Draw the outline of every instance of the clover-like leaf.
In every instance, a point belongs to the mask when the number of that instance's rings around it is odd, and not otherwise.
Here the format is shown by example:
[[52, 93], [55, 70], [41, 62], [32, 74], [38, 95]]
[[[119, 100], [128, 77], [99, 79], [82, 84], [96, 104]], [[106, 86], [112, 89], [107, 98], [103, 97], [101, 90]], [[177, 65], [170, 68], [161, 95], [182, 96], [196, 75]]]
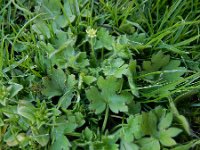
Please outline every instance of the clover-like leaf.
[[159, 51], [159, 52], [153, 55], [152, 56], [151, 61], [144, 61], [143, 64], [143, 68], [146, 72], [150, 72], [157, 71], [164, 66], [168, 64], [170, 60], [170, 56], [168, 55], [164, 55], [162, 51]]
[[167, 146], [168, 147], [176, 145], [176, 141], [167, 134], [165, 132], [161, 132], [160, 135], [159, 140], [163, 146]]
[[82, 78], [83, 82], [87, 84], [88, 85], [89, 85], [95, 81], [96, 81], [96, 78], [93, 76], [82, 75]]
[[156, 115], [153, 111], [151, 111], [147, 113], [142, 113], [142, 118], [143, 122], [142, 127], [143, 131], [145, 134], [146, 135], [156, 135], [158, 131], [157, 132], [157, 127], [158, 119]]
[[171, 112], [170, 112], [166, 114], [164, 113], [160, 120], [159, 125], [158, 126], [160, 130], [168, 128], [171, 124], [172, 122], [173, 117], [173, 113]]
[[[55, 150], [60, 149], [65, 150], [69, 150], [71, 146], [70, 142], [66, 136], [65, 135], [65, 134], [70, 133], [71, 133], [78, 127], [77, 120], [76, 116], [79, 115], [80, 118], [80, 116], [78, 113], [77, 115], [73, 116], [73, 114], [70, 114], [68, 119], [70, 119], [71, 120], [67, 120], [66, 116], [62, 116], [58, 117], [55, 121], [56, 121], [57, 126], [54, 127], [52, 131], [52, 135], [53, 143], [50, 148], [50, 150]], [[78, 119], [80, 119], [79, 117]]]
[[147, 40], [147, 35], [144, 33], [140, 33], [137, 32], [133, 33], [134, 34], [128, 36], [129, 42], [130, 40], [131, 45], [136, 46], [143, 45]]
[[86, 91], [86, 95], [87, 97], [90, 101], [90, 108], [91, 110], [95, 110], [96, 115], [97, 114], [101, 113], [105, 110], [106, 106], [106, 101], [105, 103], [104, 99], [101, 94], [96, 87], [91, 87], [90, 89]]
[[118, 146], [120, 145], [116, 144], [117, 139], [116, 141], [116, 138], [113, 136], [103, 136], [102, 139], [102, 141], [98, 142], [97, 141], [94, 145], [94, 149], [101, 150], [118, 150]]
[[165, 54], [161, 51], [160, 51], [157, 53], [152, 55], [151, 61], [143, 61], [143, 69], [144, 71], [142, 72], [143, 74], [148, 73], [152, 73], [157, 71], [161, 71], [163, 73], [160, 75], [156, 74], [154, 75], [150, 75], [146, 76], [147, 79], [154, 80], [161, 79], [162, 81], [169, 82], [173, 81], [180, 80], [182, 75], [187, 71], [187, 69], [183, 67], [179, 67], [181, 62], [179, 61], [181, 60], [170, 60], [170, 56], [168, 55], [163, 55]]
[[99, 88], [101, 91], [99, 91], [96, 87], [92, 87], [88, 90], [86, 91], [86, 95], [90, 102], [90, 109], [95, 110], [95, 114], [102, 113], [105, 109], [107, 105], [114, 113], [118, 113], [119, 111], [123, 112], [127, 112], [128, 110], [128, 106], [127, 108], [126, 103], [130, 102], [132, 98], [131, 94], [129, 92], [123, 91], [119, 94], [115, 93], [120, 89], [121, 84], [120, 80], [119, 80], [112, 76], [109, 77], [105, 79], [102, 77], [99, 78], [97, 82], [97, 84]]
[[116, 58], [118, 59], [107, 60], [105, 63], [105, 67], [103, 69], [105, 75], [108, 76], [112, 76], [110, 75], [117, 77], [115, 78], [120, 78], [123, 76], [121, 75], [126, 75], [128, 71], [128, 64], [124, 64], [124, 61], [120, 58]]
[[160, 150], [160, 144], [158, 140], [152, 137], [148, 137], [150, 138], [143, 138], [140, 140], [138, 142], [141, 147], [141, 150]]
[[[161, 107], [156, 107], [156, 108], [148, 112], [144, 112], [141, 114], [131, 115], [127, 120], [127, 124], [124, 125], [122, 129], [119, 130], [121, 135], [121, 139], [126, 142], [131, 143], [129, 142], [138, 143], [141, 147], [141, 149], [150, 149], [154, 150], [152, 146], [153, 146], [154, 143], [157, 148], [154, 149], [160, 149], [161, 145], [168, 147], [170, 147], [176, 145], [176, 140], [172, 139], [182, 132], [182, 130], [178, 128], [171, 126], [172, 124], [173, 116], [172, 112], [169, 112], [165, 109]], [[151, 136], [148, 138], [144, 137], [146, 136]]]
[[164, 81], [173, 82], [171, 81], [176, 81], [182, 79], [182, 77], [181, 76], [188, 70], [184, 67], [179, 67], [181, 62], [178, 60], [171, 60], [166, 66], [161, 69], [164, 71], [168, 71], [172, 70], [172, 72], [166, 73], [164, 73], [162, 77]]
[[128, 149], [133, 150], [139, 150], [139, 146], [131, 142], [129, 142], [121, 141], [120, 146], [120, 150], [130, 150]]
[[122, 141], [129, 143], [134, 141], [135, 139], [139, 139], [143, 137], [145, 135], [143, 131], [142, 124], [143, 124], [142, 115], [138, 114], [133, 116], [131, 115], [127, 120], [127, 124], [122, 128], [120, 130], [121, 137]]
[[97, 37], [98, 39], [95, 45], [95, 47], [96, 49], [105, 48], [109, 50], [112, 50], [112, 45], [114, 41], [113, 37], [110, 35], [109, 34], [109, 33], [106, 29], [102, 28], [97, 32]]

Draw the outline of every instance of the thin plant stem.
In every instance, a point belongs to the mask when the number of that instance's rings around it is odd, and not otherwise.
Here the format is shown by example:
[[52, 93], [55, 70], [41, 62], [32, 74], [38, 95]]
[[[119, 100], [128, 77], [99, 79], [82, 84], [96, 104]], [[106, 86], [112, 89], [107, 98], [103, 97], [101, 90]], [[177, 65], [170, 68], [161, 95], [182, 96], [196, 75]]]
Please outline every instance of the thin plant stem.
[[109, 107], [107, 105], [106, 110], [103, 123], [102, 127], [102, 131], [103, 133], [105, 129], [107, 124], [109, 113]]

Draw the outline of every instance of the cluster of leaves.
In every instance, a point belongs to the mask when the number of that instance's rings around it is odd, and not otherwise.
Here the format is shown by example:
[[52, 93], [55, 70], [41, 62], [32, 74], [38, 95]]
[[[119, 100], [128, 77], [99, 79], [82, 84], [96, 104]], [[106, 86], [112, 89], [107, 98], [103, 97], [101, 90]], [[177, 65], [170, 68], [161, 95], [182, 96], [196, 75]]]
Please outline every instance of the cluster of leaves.
[[[192, 148], [197, 149], [200, 142], [198, 133], [200, 124], [199, 111], [200, 68], [199, 63], [199, 30], [200, 4], [198, 0], [191, 1], [177, 0], [173, 2], [156, 0], [137, 1], [125, 0], [114, 1], [93, 0], [6, 0], [0, 2], [1, 9], [0, 14], [0, 79], [0, 149], [34, 149], [66, 150], [71, 149], [110, 150], [188, 150]], [[90, 36], [86, 30], [92, 30], [94, 36]]]

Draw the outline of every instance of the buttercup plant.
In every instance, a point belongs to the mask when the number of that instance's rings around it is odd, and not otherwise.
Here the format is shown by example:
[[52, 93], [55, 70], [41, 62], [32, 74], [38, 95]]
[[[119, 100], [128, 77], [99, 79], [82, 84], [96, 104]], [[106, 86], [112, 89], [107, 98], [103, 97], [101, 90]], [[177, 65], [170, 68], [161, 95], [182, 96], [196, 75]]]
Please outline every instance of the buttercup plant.
[[96, 32], [98, 31], [92, 28], [88, 28], [87, 30], [86, 28], [86, 32], [89, 38], [93, 38], [96, 37]]
[[0, 150], [137, 150], [199, 150], [200, 138], [200, 94], [200, 51], [200, 36], [199, 32], [200, 0], [133, 0], [27, 0], [0, 0], [0, 114]]

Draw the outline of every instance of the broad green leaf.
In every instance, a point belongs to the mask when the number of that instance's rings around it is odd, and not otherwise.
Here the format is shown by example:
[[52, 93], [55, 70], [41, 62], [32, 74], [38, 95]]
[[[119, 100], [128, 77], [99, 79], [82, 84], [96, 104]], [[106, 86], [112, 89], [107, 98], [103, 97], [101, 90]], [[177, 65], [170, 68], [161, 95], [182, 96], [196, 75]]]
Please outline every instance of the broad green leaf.
[[91, 110], [95, 110], [96, 115], [97, 114], [101, 113], [105, 110], [106, 106], [106, 103], [103, 98], [102, 95], [101, 95], [96, 87], [91, 87], [90, 89], [86, 91], [86, 95], [90, 102], [90, 108]]
[[[68, 115], [68, 119], [69, 123], [73, 123], [75, 128], [74, 129], [78, 127], [82, 127], [80, 126], [84, 125], [85, 122], [83, 114], [80, 112], [75, 112], [75, 113]], [[72, 131], [67, 131], [70, 132]]]
[[85, 52], [79, 52], [78, 54], [74, 56], [74, 59], [72, 59], [69, 61], [70, 67], [74, 67], [72, 68], [76, 69], [83, 68], [81, 69], [87, 68], [85, 67], [89, 65], [89, 59], [88, 61], [87, 56]]
[[34, 30], [38, 35], [42, 35], [46, 38], [48, 39], [51, 38], [51, 34], [48, 26], [47, 23], [43, 22], [45, 21], [40, 21], [39, 23], [39, 20], [36, 24], [32, 25], [33, 32]]
[[52, 64], [55, 65], [59, 66], [60, 68], [64, 68], [63, 69], [68, 67], [72, 65], [76, 59], [75, 54], [75, 52], [73, 46], [71, 44], [72, 40], [69, 40], [67, 39], [64, 44], [59, 46], [59, 48], [55, 50], [50, 53], [49, 54], [49, 59], [51, 59]]
[[90, 10], [85, 8], [86, 9], [83, 9], [80, 15], [82, 16], [80, 17], [91, 17], [91, 13], [92, 14]]
[[139, 145], [141, 146], [141, 150], [160, 150], [160, 145], [158, 140], [152, 137], [148, 137], [150, 138], [143, 138], [138, 141]]
[[[56, 120], [56, 122], [58, 125], [53, 128], [53, 137], [54, 135], [56, 140], [58, 138], [62, 135], [64, 135], [64, 134], [73, 132], [77, 127], [77, 125], [75, 121], [76, 121], [74, 116], [71, 116], [71, 120], [70, 121], [65, 118], [67, 117], [63, 116], [59, 116]], [[66, 125], [67, 123], [67, 127]]]
[[115, 137], [111, 136], [103, 136], [102, 139], [102, 141], [98, 143], [95, 143], [94, 145], [94, 149], [101, 150], [118, 150], [119, 145], [117, 144], [116, 143], [117, 139], [116, 141]]
[[[157, 71], [161, 70], [160, 69], [168, 64], [170, 60], [170, 56], [168, 55], [163, 55], [165, 54], [161, 51], [160, 51], [157, 53], [152, 55], [151, 61], [143, 61], [143, 62], [142, 66], [144, 71], [141, 73], [144, 74], [149, 73]], [[149, 75], [144, 78], [146, 78], [152, 80], [157, 80], [159, 76], [157, 75]]]
[[[73, 38], [69, 36], [70, 32], [65, 32], [62, 30], [57, 30], [55, 34], [56, 34], [56, 37], [53, 41], [54, 46], [55, 44], [55, 48], [60, 49], [62, 48], [60, 47], [64, 47], [65, 44], [66, 49], [68, 45], [69, 46], [74, 44], [74, 42], [75, 38], [74, 40]], [[70, 49], [69, 51], [68, 49], [68, 53], [71, 53]]]
[[60, 137], [56, 139], [52, 145], [51, 144], [50, 150], [70, 150], [71, 145], [68, 139], [63, 135], [60, 135], [62, 136], [58, 136]]
[[[18, 117], [17, 106], [15, 105], [8, 105], [5, 107], [1, 108], [2, 113], [8, 118], [12, 119], [16, 119]], [[19, 102], [20, 104], [20, 101]]]
[[176, 141], [173, 139], [167, 134], [165, 133], [167, 132], [161, 132], [160, 135], [159, 139], [162, 145], [165, 146], [169, 147], [172, 146], [176, 145]]
[[66, 92], [65, 93], [62, 97], [60, 97], [58, 104], [58, 106], [66, 109], [67, 108], [70, 106], [72, 98], [73, 98], [73, 94], [71, 90], [69, 90]]
[[108, 76], [113, 76], [117, 78], [122, 78], [122, 75], [126, 75], [128, 71], [128, 64], [124, 64], [124, 61], [122, 59], [118, 58], [117, 59], [107, 60], [107, 61], [104, 68], [103, 69], [105, 75]]
[[145, 33], [138, 33], [137, 32], [133, 33], [133, 34], [128, 36], [128, 38], [130, 41], [131, 45], [135, 46], [140, 45], [142, 45], [146, 42], [147, 38]]
[[137, 114], [141, 112], [141, 103], [132, 101], [133, 102], [131, 102], [127, 104], [128, 108], [128, 113], [129, 115], [133, 115]]
[[144, 123], [142, 119], [143, 119], [142, 116], [143, 115], [136, 114], [138, 115], [131, 116], [127, 119], [128, 127], [129, 130], [127, 131], [133, 134], [136, 139], [140, 139], [143, 135], [144, 137], [144, 133], [142, 128], [142, 124]]
[[19, 144], [19, 143], [15, 137], [15, 135], [13, 135], [8, 131], [4, 136], [4, 143], [5, 141], [7, 145], [11, 147], [16, 146]]
[[61, 107], [66, 109], [71, 103], [71, 101], [74, 95], [73, 93], [75, 89], [75, 86], [77, 82], [74, 75], [68, 75], [67, 79], [65, 92], [63, 96], [59, 99], [58, 103], [58, 107]]
[[128, 142], [129, 143], [134, 141], [134, 136], [129, 127], [125, 127], [127, 128], [122, 128], [120, 134], [120, 138], [124, 141]]
[[121, 24], [119, 28], [120, 31], [123, 32], [127, 33], [128, 34], [133, 34], [135, 31], [134, 25], [133, 27], [128, 21], [127, 23]]
[[152, 111], [151, 111], [147, 113], [142, 113], [143, 122], [142, 127], [143, 131], [145, 134], [146, 135], [157, 135], [157, 126], [158, 120], [154, 112]]
[[164, 80], [169, 82], [176, 81], [182, 79], [182, 77], [181, 77], [187, 70], [187, 69], [183, 67], [179, 67], [181, 62], [178, 60], [171, 60], [166, 66], [161, 69], [165, 71], [170, 70], [168, 71], [172, 70], [172, 71], [168, 73], [164, 73], [162, 77], [163, 79]]
[[190, 150], [192, 146], [192, 144], [188, 143], [190, 144], [176, 146], [176, 147], [171, 150]]
[[28, 43], [23, 42], [25, 43], [21, 43], [17, 42], [14, 44], [14, 50], [17, 52], [21, 52], [26, 50], [30, 47], [26, 44]]
[[35, 128], [32, 128], [33, 139], [39, 143], [40, 145], [44, 147], [45, 146], [46, 146], [49, 141], [49, 133], [47, 128], [41, 127], [39, 130]]
[[171, 112], [167, 113], [164, 113], [160, 120], [159, 124], [158, 125], [158, 126], [160, 130], [165, 129], [169, 127], [170, 127], [171, 124], [173, 119], [173, 113]]
[[178, 110], [175, 105], [173, 101], [170, 101], [170, 106], [171, 110], [173, 113], [175, 117], [175, 118], [177, 121], [182, 127], [189, 136], [191, 133], [190, 125], [189, 124], [187, 120], [184, 116], [179, 114]]
[[13, 98], [14, 96], [18, 94], [18, 92], [22, 90], [23, 88], [23, 86], [19, 84], [15, 83], [13, 84], [11, 84], [8, 88], [9, 94], [10, 92], [9, 98]]
[[142, 74], [148, 74], [144, 77], [147, 79], [152, 80], [158, 80], [158, 79], [164, 82], [168, 82], [177, 81], [182, 79], [182, 77], [181, 76], [188, 70], [184, 67], [179, 67], [181, 62], [179, 61], [181, 60], [170, 60], [170, 56], [168, 55], [163, 55], [165, 54], [161, 51], [160, 51], [156, 54], [152, 55], [151, 61], [143, 61], [143, 70]]
[[30, 125], [25, 118], [21, 117], [18, 121], [19, 127], [23, 130], [25, 131], [29, 129]]
[[60, 5], [58, 1], [50, 0], [42, 0], [42, 4], [41, 4], [43, 11], [49, 13], [49, 15], [52, 17], [56, 17], [54, 16], [60, 13]]
[[108, 101], [109, 105], [109, 106], [112, 112], [118, 113], [119, 111], [122, 112], [128, 112], [128, 108], [126, 104], [124, 103], [127, 103], [131, 101], [132, 99], [132, 95], [131, 97], [130, 93], [126, 92], [121, 92], [121, 94], [119, 95], [113, 95], [109, 97], [108, 96], [109, 102]]
[[53, 19], [57, 26], [61, 28], [67, 27], [66, 26], [70, 23], [72, 23], [75, 19], [76, 15], [75, 13], [77, 12], [72, 11], [74, 6], [72, 5], [75, 5], [68, 0], [63, 1], [64, 5], [59, 1], [49, 0], [42, 0], [41, 7], [39, 8], [39, 12], [44, 13], [45, 13], [46, 17]]
[[117, 92], [117, 89], [118, 91], [121, 85], [121, 80], [119, 80], [112, 76], [110, 76], [106, 79], [102, 78], [104, 77], [99, 77], [98, 81], [97, 82], [98, 87], [103, 91], [105, 92], [103, 93], [108, 93], [107, 95]]
[[87, 84], [88, 85], [89, 85], [97, 80], [96, 79], [94, 76], [83, 76], [82, 79], [83, 77], [83, 82]]
[[[114, 43], [113, 46], [114, 54], [113, 52], [113, 57], [126, 59], [130, 59], [132, 55], [132, 54], [127, 45], [128, 45], [128, 43], [124, 44], [121, 44], [118, 40], [117, 43]], [[119, 40], [121, 39], [117, 39]]]
[[[50, 60], [51, 58], [52, 65], [56, 65], [60, 67], [58, 68], [62, 68], [64, 69], [70, 67], [71, 69], [71, 66], [74, 70], [79, 71], [80, 69], [85, 70], [86, 70], [86, 66], [90, 65], [89, 64], [89, 60], [87, 58], [86, 52], [79, 52], [75, 51], [74, 45], [77, 37], [72, 34], [71, 31], [66, 32], [59, 30], [56, 33], [56, 37], [58, 37], [53, 40], [54, 46], [55, 48], [48, 53], [49, 57]], [[46, 45], [44, 49], [48, 50]]]
[[162, 51], [160, 51], [157, 53], [152, 55], [151, 61], [144, 61], [143, 64], [143, 68], [145, 71], [146, 72], [151, 72], [159, 70], [159, 69], [168, 64], [170, 60], [170, 56], [168, 55], [164, 55]]
[[137, 87], [135, 83], [134, 82], [133, 78], [129, 75], [128, 76], [128, 80], [129, 84], [132, 94], [138, 97], [139, 95]]
[[171, 137], [175, 137], [181, 133], [182, 131], [183, 130], [178, 128], [172, 127], [168, 128], [165, 132], [165, 134], [166, 134]]
[[[77, 1], [75, 0], [64, 0], [64, 11], [66, 16], [67, 14], [67, 20], [71, 22], [69, 23], [73, 22], [76, 16], [76, 14], [80, 13], [79, 12], [79, 8], [77, 4]], [[77, 9], [74, 9], [75, 8]]]
[[43, 94], [49, 98], [49, 99], [55, 96], [59, 96], [63, 94], [65, 90], [66, 75], [65, 74], [61, 69], [53, 69], [50, 75], [50, 77], [44, 77], [43, 79], [43, 83], [45, 87], [46, 88], [42, 90], [42, 94]]
[[101, 88], [101, 92], [95, 87], [91, 87], [90, 89], [86, 91], [86, 95], [87, 97], [90, 101], [90, 109], [95, 110], [96, 110], [96, 113], [100, 113], [104, 111], [106, 107], [107, 104], [111, 110], [115, 113], [118, 113], [119, 111], [123, 112], [127, 112], [128, 110], [128, 106], [127, 108], [126, 103], [130, 103], [132, 99], [131, 93], [123, 91], [119, 94], [116, 94], [116, 92], [120, 89], [121, 83], [118, 79], [112, 76], [111, 76], [105, 79], [103, 77], [99, 77], [97, 84], [99, 88], [100, 90]]
[[95, 45], [95, 49], [105, 48], [109, 50], [112, 50], [112, 45], [114, 41], [113, 37], [110, 35], [109, 36], [109, 32], [105, 29], [103, 28], [99, 28], [101, 29], [97, 32], [97, 37], [98, 39]]
[[52, 138], [53, 144], [52, 144], [50, 149], [52, 150], [63, 149], [67, 150], [70, 149], [71, 145], [69, 141], [65, 135], [65, 134], [72, 133], [78, 126], [77, 121], [80, 125], [84, 123], [82, 120], [82, 116], [79, 113], [74, 116], [73, 114], [68, 114], [68, 121], [66, 117], [67, 116], [61, 116], [56, 119], [56, 124], [58, 125], [54, 127], [52, 133]]
[[24, 100], [20, 100], [22, 101], [19, 101], [17, 109], [17, 112], [19, 115], [24, 117], [33, 123], [34, 123], [36, 118], [35, 119], [35, 114], [34, 114], [36, 110], [36, 108], [29, 102]]
[[133, 143], [125, 142], [126, 141], [121, 141], [120, 144], [120, 150], [139, 150], [139, 146]]
[[3, 122], [2, 118], [0, 118], [0, 127], [4, 126], [4, 120]]
[[[55, 19], [55, 24], [56, 22], [58, 26], [62, 28], [66, 27], [68, 24], [68, 18], [65, 17], [67, 16], [61, 15], [57, 16]], [[74, 21], [75, 17], [74, 15], [69, 18], [69, 22], [70, 22]]]

